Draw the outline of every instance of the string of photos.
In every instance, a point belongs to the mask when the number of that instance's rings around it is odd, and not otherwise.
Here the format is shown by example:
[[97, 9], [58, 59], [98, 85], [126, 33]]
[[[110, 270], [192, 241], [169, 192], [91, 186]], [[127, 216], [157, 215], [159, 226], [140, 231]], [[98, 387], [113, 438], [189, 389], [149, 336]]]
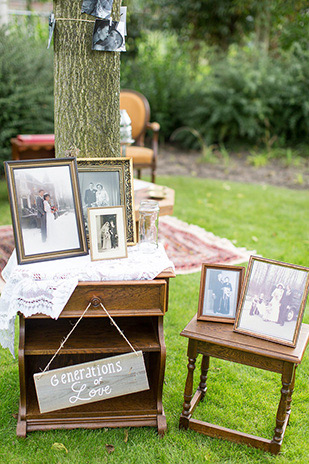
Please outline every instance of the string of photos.
[[94, 24], [92, 43], [92, 50], [114, 52], [114, 51], [125, 52], [125, 38], [127, 34], [126, 19], [127, 7], [120, 7], [120, 21], [114, 21], [111, 16], [113, 4], [113, 0], [83, 0], [81, 8], [81, 13], [96, 17], [94, 21], [89, 19], [59, 18], [56, 19], [54, 13], [52, 12], [49, 18], [49, 36], [47, 48], [50, 48], [52, 38], [55, 27], [56, 21], [72, 21], [93, 22]]

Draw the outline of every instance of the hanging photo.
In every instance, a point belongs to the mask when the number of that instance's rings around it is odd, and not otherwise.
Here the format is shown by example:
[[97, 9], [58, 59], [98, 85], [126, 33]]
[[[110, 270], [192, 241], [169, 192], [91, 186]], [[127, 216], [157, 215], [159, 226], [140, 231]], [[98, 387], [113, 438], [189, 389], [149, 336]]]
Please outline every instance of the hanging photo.
[[121, 206], [125, 206], [125, 211], [127, 235], [127, 245], [134, 245], [136, 242], [136, 226], [134, 210], [133, 183], [133, 176], [132, 159], [128, 158], [81, 158], [77, 160], [78, 172], [82, 203], [82, 207], [86, 230], [88, 234], [88, 216], [87, 209], [91, 207]]
[[121, 21], [120, 22], [105, 20], [96, 20], [94, 28], [92, 49], [98, 51], [125, 51], [125, 23]]
[[48, 49], [50, 48], [52, 37], [54, 32], [55, 24], [56, 23], [54, 13], [52, 12], [49, 17], [49, 36], [47, 48]]
[[85, 13], [102, 19], [106, 19], [110, 18], [113, 4], [113, 0], [83, 0], [82, 6], [81, 13]]
[[297, 341], [303, 315], [308, 292], [309, 278], [309, 268], [251, 256], [249, 263], [238, 312], [236, 318], [234, 329], [235, 331], [294, 347]]
[[13, 161], [4, 163], [7, 179], [18, 264], [21, 264], [52, 259], [83, 255], [88, 253], [86, 237], [82, 215], [76, 161], [73, 157], [69, 159], [53, 159], [22, 161]]
[[88, 212], [89, 235], [91, 258], [93, 260], [98, 260], [118, 258], [122, 258], [127, 257], [126, 235], [125, 220], [125, 214], [123, 205], [117, 207], [95, 208], [89, 208]]
[[203, 264], [202, 266], [199, 302], [197, 318], [199, 320], [223, 322], [228, 322], [233, 323], [235, 319], [236, 310], [240, 295], [245, 268], [238, 266], [211, 265]]

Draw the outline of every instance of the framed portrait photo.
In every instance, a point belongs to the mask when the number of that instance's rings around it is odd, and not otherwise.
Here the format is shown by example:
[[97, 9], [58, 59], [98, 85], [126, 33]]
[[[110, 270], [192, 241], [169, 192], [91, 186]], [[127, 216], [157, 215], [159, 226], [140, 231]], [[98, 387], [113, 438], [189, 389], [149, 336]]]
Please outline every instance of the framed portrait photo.
[[117, 207], [93, 208], [89, 208], [88, 211], [89, 236], [91, 259], [96, 260], [110, 259], [127, 257], [126, 229], [125, 216], [125, 211], [123, 206], [115, 206]]
[[240, 266], [211, 265], [203, 264], [202, 266], [199, 301], [197, 319], [204, 321], [212, 321], [234, 323], [237, 306], [239, 300], [244, 273], [245, 268]]
[[88, 254], [87, 242], [82, 214], [76, 162], [75, 158], [49, 159], [5, 162], [5, 167], [16, 247], [17, 261], [21, 264], [53, 259], [78, 256]]
[[128, 158], [81, 158], [77, 159], [78, 173], [81, 192], [83, 215], [85, 223], [86, 232], [88, 233], [88, 216], [87, 212], [88, 208], [101, 207], [125, 206], [126, 235], [127, 245], [136, 245], [136, 226], [134, 210], [133, 179], [133, 174], [132, 159]]
[[257, 257], [251, 256], [249, 262], [239, 306], [237, 313], [234, 327], [234, 331], [293, 347], [296, 346], [308, 293], [309, 279], [309, 268]]

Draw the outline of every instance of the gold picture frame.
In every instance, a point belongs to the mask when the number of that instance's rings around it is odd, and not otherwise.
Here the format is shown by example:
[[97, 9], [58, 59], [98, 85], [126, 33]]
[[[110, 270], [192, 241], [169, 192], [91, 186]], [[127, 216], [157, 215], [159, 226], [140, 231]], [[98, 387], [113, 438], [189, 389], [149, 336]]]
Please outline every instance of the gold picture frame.
[[[78, 158], [77, 163], [79, 179], [81, 190], [83, 216], [85, 222], [86, 232], [88, 229], [88, 217], [87, 212], [88, 208], [95, 207], [124, 206], [125, 210], [127, 237], [127, 245], [136, 245], [136, 227], [134, 201], [133, 180], [133, 167], [131, 158], [125, 158], [119, 157], [117, 158]], [[105, 193], [100, 190], [100, 201], [97, 201], [96, 196], [92, 193], [87, 192], [90, 188], [90, 183], [94, 184], [92, 191], [96, 189], [96, 185], [101, 184], [106, 192], [108, 197], [108, 201], [104, 200]]]
[[237, 308], [239, 301], [241, 290], [245, 269], [243, 266], [219, 265], [202, 263], [199, 300], [197, 316], [197, 320], [230, 323], [234, 323]]

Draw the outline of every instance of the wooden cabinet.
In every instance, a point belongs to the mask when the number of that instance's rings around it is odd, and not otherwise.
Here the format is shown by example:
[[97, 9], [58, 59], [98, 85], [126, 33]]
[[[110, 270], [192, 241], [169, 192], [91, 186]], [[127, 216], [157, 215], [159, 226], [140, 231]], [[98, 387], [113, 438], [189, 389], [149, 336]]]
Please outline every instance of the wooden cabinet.
[[[171, 272], [166, 272], [151, 281], [109, 282], [87, 282], [79, 283], [59, 318], [55, 320], [43, 315], [36, 315], [26, 318], [20, 314], [19, 366], [20, 386], [20, 403], [17, 428], [17, 436], [25, 437], [29, 431], [54, 429], [89, 428], [133, 426], [153, 426], [158, 428], [159, 434], [163, 435], [167, 427], [162, 402], [162, 393], [166, 354], [163, 329], [163, 319], [168, 306], [168, 290], [169, 278], [175, 275]], [[88, 404], [41, 414], [38, 405], [33, 378], [33, 374], [44, 369], [64, 338], [70, 331], [89, 303], [92, 302], [87, 312], [50, 366], [50, 370], [129, 352], [130, 348], [110, 321], [100, 304], [101, 301], [135, 349], [143, 351], [145, 364], [150, 388], [149, 390]]]

